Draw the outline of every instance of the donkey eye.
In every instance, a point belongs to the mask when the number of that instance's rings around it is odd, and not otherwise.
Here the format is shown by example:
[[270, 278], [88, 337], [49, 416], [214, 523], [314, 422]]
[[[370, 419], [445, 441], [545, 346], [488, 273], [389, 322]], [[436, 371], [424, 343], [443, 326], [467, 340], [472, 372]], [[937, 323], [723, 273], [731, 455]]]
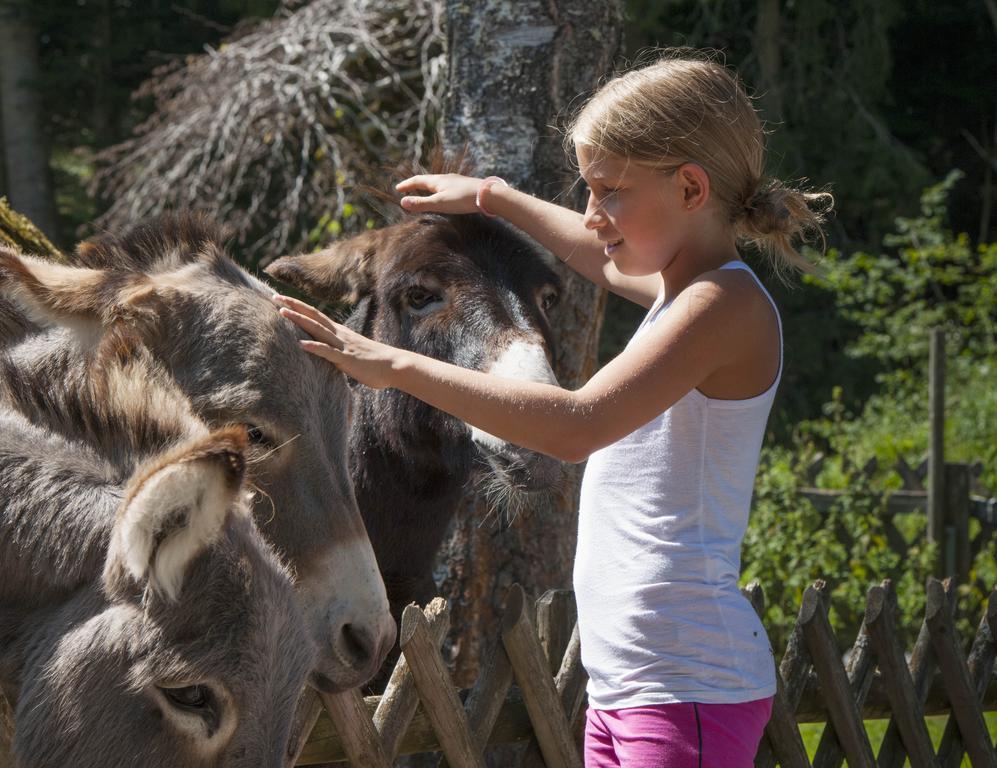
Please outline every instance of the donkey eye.
[[250, 442], [257, 445], [263, 444], [267, 442], [265, 433], [261, 428], [255, 425], [247, 425], [247, 435]]
[[409, 307], [415, 310], [423, 309], [433, 302], [437, 302], [441, 300], [439, 296], [426, 289], [419, 286], [414, 286], [407, 291], [406, 296], [406, 300]]
[[540, 298], [540, 304], [542, 309], [545, 313], [549, 311], [559, 303], [559, 293], [553, 289], [548, 289], [543, 291]]
[[210, 706], [212, 702], [212, 697], [210, 691], [206, 686], [194, 685], [177, 688], [159, 688], [169, 702], [180, 709], [190, 711], [202, 710]]
[[197, 684], [188, 686], [156, 685], [157, 692], [162, 698], [161, 706], [164, 716], [179, 730], [195, 738], [210, 738], [219, 728], [226, 714], [225, 703], [228, 699], [223, 689], [217, 689], [207, 684]]

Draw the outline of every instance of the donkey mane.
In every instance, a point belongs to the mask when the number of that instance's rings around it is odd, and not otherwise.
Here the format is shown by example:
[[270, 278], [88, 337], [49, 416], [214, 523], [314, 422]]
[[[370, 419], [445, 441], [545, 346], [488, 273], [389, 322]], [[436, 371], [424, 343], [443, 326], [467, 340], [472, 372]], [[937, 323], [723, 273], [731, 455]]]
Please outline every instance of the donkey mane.
[[441, 145], [437, 144], [429, 152], [426, 164], [407, 162], [382, 168], [386, 178], [390, 183], [383, 186], [359, 185], [358, 190], [372, 202], [388, 223], [396, 223], [409, 215], [400, 205], [400, 198], [394, 190], [394, 183], [416, 175], [427, 174], [450, 174], [473, 175], [475, 170], [467, 145], [452, 153], [446, 153]]
[[0, 474], [8, 507], [1, 518], [5, 570], [0, 576], [0, 598], [20, 593], [42, 600], [79, 587], [97, 575], [126, 482], [137, 464], [188, 439], [207, 434], [207, 426], [196, 416], [175, 382], [128, 327], [113, 327], [100, 343], [77, 352], [35, 359], [0, 352], [0, 415], [8, 432], [0, 442]]
[[92, 238], [79, 244], [71, 258], [74, 264], [95, 269], [120, 269], [150, 273], [165, 271], [184, 265], [204, 260], [221, 261], [224, 253], [223, 244], [227, 238], [224, 229], [202, 214], [186, 211], [177, 213], [167, 213], [138, 225], [122, 235], [106, 233]]
[[4, 298], [0, 298], [0, 345], [16, 343], [28, 333], [37, 330], [37, 326], [29, 320], [25, 314]]
[[197, 424], [189, 403], [171, 376], [146, 348], [135, 331], [122, 324], [116, 324], [107, 332], [98, 345], [85, 351], [82, 368], [46, 361], [38, 366], [31, 366], [0, 353], [0, 399], [33, 423], [43, 424], [54, 433], [72, 440], [82, 440], [108, 457], [157, 451], [191, 433], [191, 424]]

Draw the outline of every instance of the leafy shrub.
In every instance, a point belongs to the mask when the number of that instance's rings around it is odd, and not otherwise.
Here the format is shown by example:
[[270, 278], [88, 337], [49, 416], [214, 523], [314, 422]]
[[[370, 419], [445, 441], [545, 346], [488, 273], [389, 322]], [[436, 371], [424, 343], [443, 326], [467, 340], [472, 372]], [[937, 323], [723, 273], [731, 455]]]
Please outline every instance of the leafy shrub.
[[931, 571], [935, 550], [927, 545], [924, 535], [924, 517], [920, 517], [920, 526], [915, 525], [905, 556], [891, 549], [884, 522], [882, 497], [857, 475], [825, 515], [800, 493], [799, 457], [789, 448], [772, 448], [764, 451], [755, 491], [751, 521], [744, 541], [742, 581], [758, 580], [766, 592], [765, 624], [776, 652], [784, 650], [806, 588], [817, 579], [827, 580], [830, 598], [830, 617], [842, 650], [852, 645], [863, 618], [868, 587], [890, 578], [897, 588], [900, 613], [899, 624], [907, 631], [918, 626], [924, 607], [924, 583]]
[[[815, 578], [826, 578], [831, 588], [831, 618], [843, 644], [851, 644], [863, 616], [865, 589], [885, 578], [892, 578], [897, 588], [903, 625], [909, 631], [921, 622], [925, 581], [936, 553], [926, 544], [926, 516], [917, 513], [894, 521], [908, 543], [904, 555], [891, 549], [883, 519], [883, 492], [900, 487], [902, 481], [892, 468], [899, 457], [915, 465], [927, 451], [929, 432], [927, 371], [931, 328], [943, 328], [946, 338], [946, 461], [983, 461], [982, 484], [997, 489], [997, 389], [993, 385], [997, 355], [997, 244], [982, 244], [974, 248], [965, 234], [953, 234], [946, 226], [946, 200], [960, 174], [955, 172], [923, 193], [920, 217], [896, 219], [896, 232], [884, 239], [884, 254], [830, 252], [822, 275], [805, 280], [833, 297], [840, 319], [858, 329], [843, 351], [866, 371], [873, 393], [857, 400], [842, 386], [836, 386], [821, 418], [800, 422], [786, 447], [765, 450], [756, 487], [752, 517], [744, 548], [744, 580], [759, 579], [768, 594], [767, 625], [776, 647], [783, 646], [804, 590]], [[960, 585], [961, 629], [965, 638], [974, 632], [987, 594], [997, 581], [997, 542], [985, 542], [971, 567], [969, 584]], [[827, 456], [815, 484], [843, 492], [825, 516], [799, 495], [803, 469], [818, 451]], [[869, 478], [857, 470], [873, 457], [882, 469]], [[980, 530], [975, 520], [970, 535]]]
[[862, 330], [846, 349], [847, 355], [865, 364], [878, 387], [855, 414], [842, 410], [849, 393], [839, 392], [825, 408], [825, 418], [802, 423], [799, 435], [822, 444], [838, 457], [847, 456], [858, 465], [873, 457], [890, 466], [898, 456], [917, 463], [928, 447], [928, 367], [930, 330], [941, 327], [946, 339], [946, 459], [954, 461], [982, 460], [984, 467], [983, 485], [997, 489], [997, 394], [992, 384], [997, 367], [997, 244], [982, 244], [974, 248], [965, 234], [955, 235], [945, 227], [945, 202], [960, 173], [956, 171], [923, 193], [921, 217], [897, 220], [897, 232], [883, 241], [892, 251], [876, 256], [861, 252], [845, 257], [832, 251], [824, 276], [806, 279], [834, 293], [841, 315]]

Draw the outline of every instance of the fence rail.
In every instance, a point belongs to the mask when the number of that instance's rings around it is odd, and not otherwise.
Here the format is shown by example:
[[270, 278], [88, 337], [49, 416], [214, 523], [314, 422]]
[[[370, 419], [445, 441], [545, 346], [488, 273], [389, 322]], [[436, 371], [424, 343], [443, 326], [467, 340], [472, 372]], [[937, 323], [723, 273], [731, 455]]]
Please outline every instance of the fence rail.
[[[875, 495], [883, 502], [883, 522], [887, 539], [893, 550], [905, 555], [909, 545], [894, 523], [895, 516], [918, 512], [928, 515], [930, 524], [932, 504], [940, 504], [936, 527], [941, 533], [939, 559], [935, 575], [954, 574], [963, 582], [967, 580], [972, 562], [982, 549], [997, 536], [997, 497], [993, 497], [977, 482], [984, 466], [979, 461], [972, 464], [946, 463], [941, 467], [942, 491], [939, 502], [925, 486], [931, 461], [927, 456], [915, 467], [911, 467], [902, 457], [897, 459], [893, 467], [904, 483], [901, 489], [881, 492]], [[826, 513], [847, 492], [809, 487], [800, 490], [800, 495], [809, 500], [819, 512]], [[823, 465], [824, 457], [818, 454], [805, 470], [807, 481], [813, 484]], [[869, 478], [879, 469], [877, 461], [873, 459], [857, 470], [858, 475]], [[975, 536], [971, 535], [970, 519], [979, 520], [980, 527]], [[929, 525], [929, 539], [933, 531]]]
[[[975, 766], [997, 767], [997, 755], [982, 712], [997, 710], [997, 679], [994, 674], [997, 589], [991, 595], [967, 658], [954, 626], [954, 581], [928, 580], [925, 617], [909, 659], [900, 644], [896, 624], [896, 596], [889, 581], [869, 589], [864, 622], [845, 662], [828, 616], [826, 583], [819, 581], [805, 591], [793, 632], [779, 666], [778, 689], [770, 720], [756, 758], [758, 768], [839, 767], [845, 759], [849, 766], [901, 766], [908, 756], [912, 766], [958, 766], [965, 752]], [[438, 650], [449, 623], [446, 604], [438, 598], [423, 611], [411, 606], [402, 619], [403, 655], [383, 696], [362, 697], [354, 692], [326, 698], [326, 713], [319, 707], [299, 747], [297, 766], [348, 761], [356, 768], [390, 765], [396, 755], [443, 751], [442, 766], [482, 766], [486, 746], [522, 743], [519, 766], [580, 766], [579, 724], [584, 702], [585, 673], [581, 667], [572, 593], [551, 591], [537, 602], [535, 625], [524, 592], [516, 585], [509, 594], [500, 637], [473, 688], [460, 697], [446, 674]], [[811, 764], [803, 745], [799, 723], [828, 722]], [[935, 753], [927, 734], [925, 715], [949, 714], [941, 746]], [[861, 721], [891, 718], [877, 756]], [[743, 590], [761, 616], [765, 600], [758, 584]], [[351, 700], [350, 707], [334, 703], [339, 699]]]

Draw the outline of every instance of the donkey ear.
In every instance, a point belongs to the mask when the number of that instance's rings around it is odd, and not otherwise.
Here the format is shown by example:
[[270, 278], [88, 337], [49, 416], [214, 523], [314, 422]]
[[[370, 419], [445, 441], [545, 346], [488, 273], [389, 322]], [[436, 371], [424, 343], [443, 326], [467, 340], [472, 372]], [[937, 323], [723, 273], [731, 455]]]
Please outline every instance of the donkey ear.
[[247, 441], [244, 427], [230, 427], [214, 432], [174, 449], [137, 472], [130, 484], [115, 524], [104, 570], [105, 591], [112, 596], [129, 594], [129, 583], [150, 586], [155, 593], [175, 602], [180, 592], [189, 564], [219, 537], [230, 511], [249, 515], [249, 505], [235, 503], [242, 489]]
[[353, 304], [361, 297], [369, 293], [373, 284], [375, 262], [390, 236], [390, 228], [370, 230], [348, 239], [336, 242], [323, 250], [317, 252], [279, 258], [267, 266], [264, 271], [271, 276], [294, 287], [317, 300]]
[[59, 324], [102, 323], [120, 311], [128, 302], [128, 294], [136, 293], [142, 278], [135, 273], [112, 273], [102, 270], [71, 266], [21, 254], [10, 248], [0, 247], [0, 294], [24, 312], [31, 321], [43, 325]]

